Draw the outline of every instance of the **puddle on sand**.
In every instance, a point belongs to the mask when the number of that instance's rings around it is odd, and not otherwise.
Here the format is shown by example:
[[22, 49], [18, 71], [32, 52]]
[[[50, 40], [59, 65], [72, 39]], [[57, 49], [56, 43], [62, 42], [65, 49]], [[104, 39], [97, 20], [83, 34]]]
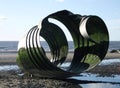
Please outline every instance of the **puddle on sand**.
[[16, 65], [1, 65], [0, 67], [0, 71], [7, 71], [14, 70], [18, 70], [20, 68]]
[[82, 80], [95, 81], [107, 82], [116, 83], [120, 83], [120, 75], [114, 75], [111, 77], [105, 77], [107, 76], [103, 77], [98, 76], [99, 74], [85, 73], [81, 73], [80, 76], [76, 76], [72, 77], [73, 79]]
[[82, 83], [84, 84], [79, 83], [80, 88], [120, 88], [120, 75], [114, 75], [114, 77], [101, 77], [97, 76], [100, 74], [98, 74], [84, 73], [80, 74], [80, 76], [76, 76], [72, 77], [73, 79], [85, 81], [85, 80], [88, 81], [94, 81], [99, 83], [84, 83], [86, 84]]
[[116, 84], [104, 83], [90, 83], [86, 84], [80, 84], [79, 86], [82, 88], [120, 88], [120, 84]]

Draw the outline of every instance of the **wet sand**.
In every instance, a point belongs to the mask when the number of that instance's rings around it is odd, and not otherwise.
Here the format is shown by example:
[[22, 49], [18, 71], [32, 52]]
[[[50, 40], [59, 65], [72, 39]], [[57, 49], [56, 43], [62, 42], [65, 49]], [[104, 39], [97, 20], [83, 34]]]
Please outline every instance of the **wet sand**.
[[[13, 53], [9, 52], [7, 53], [5, 52], [1, 53], [0, 54], [0, 64], [16, 64], [17, 52], [11, 52]], [[105, 59], [111, 59], [120, 58], [120, 53], [107, 53], [105, 57]], [[73, 54], [74, 53], [70, 52], [67, 57], [67, 60], [70, 61], [71, 61], [72, 57], [73, 59]], [[48, 58], [52, 57], [51, 56], [50, 53], [47, 53]]]
[[[86, 81], [69, 80], [63, 80], [65, 81], [58, 79], [60, 80], [53, 79], [49, 79], [34, 77], [25, 76], [21, 76], [23, 72], [22, 73], [19, 69], [17, 70], [12, 70], [4, 71], [0, 71], [0, 88], [83, 88], [85, 87], [81, 87], [80, 84], [82, 84], [86, 82]], [[104, 77], [108, 76], [109, 77], [116, 75], [120, 75], [120, 62], [116, 63], [107, 65], [99, 65], [97, 66], [91, 70], [85, 73], [99, 74], [99, 76]], [[12, 64], [16, 65], [16, 59], [17, 53], [0, 53], [0, 66], [3, 65], [14, 65]], [[119, 60], [120, 56], [120, 53], [108, 53], [105, 58], [106, 59], [113, 59], [118, 58]], [[72, 58], [72, 53], [67, 56], [70, 58]], [[86, 86], [85, 88], [87, 88]]]

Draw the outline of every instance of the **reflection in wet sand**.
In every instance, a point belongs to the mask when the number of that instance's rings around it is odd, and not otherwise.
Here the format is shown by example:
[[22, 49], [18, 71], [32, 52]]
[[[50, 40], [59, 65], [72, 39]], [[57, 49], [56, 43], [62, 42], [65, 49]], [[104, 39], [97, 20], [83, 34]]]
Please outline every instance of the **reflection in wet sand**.
[[88, 84], [81, 84], [79, 85], [83, 88], [120, 88], [120, 84], [116, 84], [104, 83], [92, 83]]

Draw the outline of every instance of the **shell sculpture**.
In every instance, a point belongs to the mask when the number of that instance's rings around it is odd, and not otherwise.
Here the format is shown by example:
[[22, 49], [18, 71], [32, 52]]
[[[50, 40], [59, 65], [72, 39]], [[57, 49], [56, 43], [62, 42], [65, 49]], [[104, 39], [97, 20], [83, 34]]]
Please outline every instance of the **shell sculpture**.
[[[104, 22], [100, 17], [92, 15], [84, 15], [74, 14], [71, 12], [66, 10], [62, 10], [49, 15], [43, 19], [41, 23], [31, 28], [23, 38], [19, 41], [18, 48], [18, 53], [17, 62], [21, 70], [23, 70], [32, 74], [36, 76], [50, 78], [65, 78], [74, 76], [79, 74], [84, 71], [87, 71], [93, 68], [103, 60], [108, 50], [109, 44], [109, 34], [106, 26]], [[64, 32], [64, 31], [65, 30], [55, 23], [50, 22], [49, 19], [52, 19], [58, 21], [64, 25], [72, 36], [74, 47], [72, 60], [68, 57], [67, 56], [69, 52], [69, 46], [68, 41]], [[47, 53], [41, 45], [40, 40], [41, 42], [41, 37], [44, 38], [48, 45], [50, 49], [49, 55], [50, 53], [51, 57], [47, 57]], [[70, 64], [64, 67], [63, 64]]]

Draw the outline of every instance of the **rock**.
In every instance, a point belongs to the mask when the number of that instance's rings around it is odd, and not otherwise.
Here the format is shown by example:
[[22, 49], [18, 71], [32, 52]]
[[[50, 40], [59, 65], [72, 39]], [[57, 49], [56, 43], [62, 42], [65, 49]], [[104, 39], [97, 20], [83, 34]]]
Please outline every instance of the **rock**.
[[120, 53], [120, 49], [114, 50], [116, 49], [112, 50], [111, 49], [110, 53]]

